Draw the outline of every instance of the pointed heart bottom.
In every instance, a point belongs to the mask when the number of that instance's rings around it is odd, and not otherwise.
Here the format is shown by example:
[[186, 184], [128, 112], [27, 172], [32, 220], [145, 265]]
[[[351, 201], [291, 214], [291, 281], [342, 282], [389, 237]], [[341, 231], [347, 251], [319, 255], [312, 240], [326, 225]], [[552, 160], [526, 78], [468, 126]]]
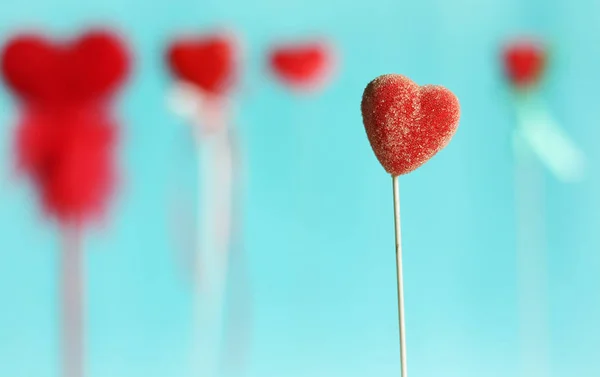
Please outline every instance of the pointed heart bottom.
[[458, 100], [454, 94], [444, 87], [428, 85], [420, 87], [408, 78], [397, 74], [381, 75], [369, 83], [364, 92], [361, 105], [363, 120], [367, 135], [376, 156], [387, 172], [395, 176], [409, 173], [422, 165], [448, 144], [458, 127], [460, 108]]

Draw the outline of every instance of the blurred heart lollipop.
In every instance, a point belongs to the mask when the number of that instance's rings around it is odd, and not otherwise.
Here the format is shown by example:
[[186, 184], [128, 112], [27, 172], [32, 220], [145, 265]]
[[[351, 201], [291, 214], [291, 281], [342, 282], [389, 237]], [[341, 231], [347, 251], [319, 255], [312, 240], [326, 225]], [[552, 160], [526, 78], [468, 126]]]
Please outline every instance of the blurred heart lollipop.
[[516, 124], [512, 130], [515, 174], [514, 184], [515, 192], [516, 234], [517, 285], [519, 296], [519, 316], [523, 374], [534, 375], [549, 375], [550, 356], [547, 347], [547, 337], [549, 333], [547, 310], [543, 309], [548, 305], [547, 290], [547, 242], [544, 211], [546, 201], [544, 197], [544, 175], [539, 163], [556, 179], [563, 182], [575, 182], [581, 180], [585, 173], [585, 156], [554, 116], [550, 107], [542, 100], [541, 91], [548, 67], [551, 62], [546, 43], [538, 39], [530, 38], [519, 38], [508, 42], [501, 49], [500, 61], [503, 65], [503, 72], [512, 93], [511, 98], [516, 114]]
[[[197, 225], [195, 232], [196, 245], [193, 251], [188, 251], [195, 263], [193, 271], [195, 312], [194, 317], [194, 367], [198, 369], [196, 374], [208, 377], [216, 376], [222, 354], [228, 357], [226, 364], [230, 364], [229, 352], [222, 352], [221, 344], [230, 349], [222, 333], [225, 310], [225, 296], [228, 276], [232, 275], [230, 269], [230, 259], [238, 232], [234, 225], [235, 201], [239, 195], [239, 159], [237, 155], [237, 129], [230, 123], [231, 113], [230, 107], [231, 97], [237, 79], [239, 46], [231, 33], [217, 33], [176, 38], [167, 48], [166, 61], [172, 75], [177, 80], [169, 97], [169, 106], [193, 126], [198, 160]], [[248, 314], [240, 310], [242, 316]]]
[[230, 94], [236, 83], [238, 64], [238, 46], [232, 33], [216, 33], [207, 35], [191, 35], [177, 38], [167, 47], [166, 60], [171, 73], [177, 80], [169, 96], [170, 107], [177, 113], [183, 116], [194, 125], [198, 135], [226, 129], [227, 119], [230, 112]]
[[505, 76], [511, 86], [515, 91], [514, 101], [517, 115], [517, 126], [515, 134], [527, 148], [531, 150], [548, 170], [559, 180], [567, 182], [582, 180], [585, 172], [585, 158], [580, 150], [556, 120], [551, 111], [538, 94], [548, 63], [548, 54], [545, 45], [540, 41], [530, 38], [521, 38], [508, 43], [503, 47], [501, 56]]
[[82, 228], [91, 220], [103, 214], [113, 189], [115, 177], [114, 156], [117, 128], [111, 113], [110, 102], [118, 87], [123, 83], [129, 67], [129, 55], [122, 40], [110, 31], [97, 30], [86, 33], [72, 41], [52, 40], [43, 35], [31, 33], [18, 35], [8, 41], [2, 52], [1, 65], [3, 79], [18, 99], [22, 117], [16, 128], [14, 146], [19, 171], [27, 175], [34, 185], [46, 214], [60, 222], [64, 229], [65, 242], [62, 257], [63, 376], [68, 377], [80, 377], [84, 376], [83, 317]]
[[364, 91], [361, 106], [363, 121], [367, 135], [376, 156], [386, 171], [392, 175], [393, 187], [397, 275], [401, 376], [406, 377], [407, 373], [402, 266], [399, 191], [398, 176], [413, 171], [422, 165], [448, 144], [458, 127], [460, 112], [459, 102], [452, 92], [443, 87], [429, 85], [420, 87], [405, 76], [394, 74], [389, 74], [378, 77], [369, 83]]

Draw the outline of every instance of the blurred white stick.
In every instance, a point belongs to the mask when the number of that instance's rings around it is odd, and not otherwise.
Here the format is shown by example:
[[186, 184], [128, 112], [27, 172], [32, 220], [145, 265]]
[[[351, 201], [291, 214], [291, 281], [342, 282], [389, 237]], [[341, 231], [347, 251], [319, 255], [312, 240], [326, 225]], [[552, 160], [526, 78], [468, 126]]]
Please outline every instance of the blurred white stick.
[[79, 227], [75, 225], [66, 225], [63, 231], [63, 244], [61, 256], [62, 323], [62, 365], [64, 377], [83, 377], [85, 373], [84, 356], [83, 315], [84, 301], [83, 252], [81, 242], [81, 236]]
[[515, 190], [517, 237], [516, 259], [517, 265], [517, 279], [519, 318], [519, 326], [521, 377], [546, 377], [550, 375], [548, 304], [548, 286], [544, 205], [544, 194], [543, 173], [533, 155], [527, 143], [516, 133], [514, 139], [515, 161]]
[[198, 359], [198, 376], [207, 377], [216, 377], [219, 372], [223, 339], [224, 310], [231, 227], [233, 161], [225, 109], [223, 103], [209, 102], [204, 98], [196, 97], [201, 105], [192, 112], [198, 156], [198, 213], [197, 244], [195, 276], [195, 320], [195, 354]]
[[231, 157], [229, 152], [227, 132], [220, 132], [203, 138], [199, 147], [199, 181], [200, 185], [198, 205], [199, 221], [196, 266], [196, 318], [197, 322], [196, 337], [198, 344], [198, 354], [201, 358], [201, 377], [208, 377], [217, 376], [218, 370], [223, 330], [224, 301], [225, 294], [229, 248], [229, 242], [231, 203]]
[[584, 177], [585, 171], [585, 157], [583, 153], [568, 136], [565, 132], [553, 118], [541, 101], [530, 97], [518, 100], [516, 104], [518, 125], [517, 131], [522, 139], [545, 167], [559, 180], [565, 182], [581, 181]]
[[234, 168], [232, 139], [228, 125], [229, 105], [224, 98], [209, 97], [194, 87], [184, 83], [178, 83], [170, 94], [168, 100], [171, 109], [192, 124], [197, 147], [198, 163], [198, 210], [197, 239], [195, 263], [195, 319], [194, 340], [195, 375], [205, 377], [215, 377], [219, 374], [222, 346], [224, 342], [224, 314], [227, 276], [231, 243], [233, 200], [233, 178]]
[[548, 301], [547, 250], [545, 229], [543, 172], [534, 160], [534, 156], [558, 180], [564, 182], [574, 182], [582, 180], [585, 175], [585, 156], [554, 119], [539, 98], [530, 96], [521, 98], [516, 101], [518, 126], [514, 133], [515, 169], [515, 193], [517, 224], [517, 282], [519, 302], [519, 315], [521, 355], [521, 375], [525, 377], [546, 377], [550, 375]]
[[246, 175], [244, 170], [240, 139], [236, 128], [232, 126], [229, 129], [229, 136], [232, 160], [232, 206], [230, 256], [230, 260], [227, 279], [232, 288], [228, 291], [227, 314], [225, 318], [227, 325], [223, 341], [225, 345], [222, 355], [223, 376], [242, 375], [247, 361], [251, 333], [250, 326], [252, 313], [251, 309], [252, 293], [248, 265], [243, 239], [243, 214], [244, 182], [246, 182]]

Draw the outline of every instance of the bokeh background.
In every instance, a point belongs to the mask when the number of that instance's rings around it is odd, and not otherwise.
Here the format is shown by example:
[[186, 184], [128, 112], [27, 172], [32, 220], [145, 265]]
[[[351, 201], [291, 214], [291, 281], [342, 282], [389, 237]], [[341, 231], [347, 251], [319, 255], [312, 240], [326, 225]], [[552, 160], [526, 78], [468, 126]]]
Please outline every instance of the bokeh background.
[[[444, 84], [458, 95], [462, 108], [461, 126], [451, 145], [421, 169], [401, 179], [409, 369], [412, 376], [478, 377], [525, 376], [518, 299], [513, 157], [511, 139], [515, 121], [513, 101], [500, 72], [499, 47], [514, 35], [531, 34], [547, 40], [552, 50], [551, 68], [542, 94], [550, 110], [589, 158], [588, 178], [580, 184], [566, 185], [544, 175], [547, 237], [545, 280], [540, 283], [548, 331], [537, 362], [548, 364], [546, 376], [596, 376], [600, 373], [599, 278], [600, 216], [600, 151], [595, 145], [600, 136], [597, 88], [600, 83], [600, 3], [596, 1], [477, 0], [323, 0], [177, 0], [173, 1], [111, 0], [35, 0], [4, 3], [0, 15], [0, 39], [4, 40], [16, 32], [32, 27], [60, 35], [72, 35], [92, 25], [110, 25], [125, 33], [136, 57], [135, 70], [117, 106], [123, 125], [120, 162], [124, 173], [122, 188], [105, 222], [91, 231], [86, 239], [87, 293], [87, 365], [90, 377], [188, 376], [192, 295], [177, 259], [168, 213], [175, 180], [195, 175], [194, 153], [185, 124], [168, 110], [165, 99], [171, 81], [163, 61], [163, 50], [172, 36], [187, 31], [207, 32], [225, 26], [242, 37], [245, 61], [235, 120], [242, 136], [247, 177], [243, 218], [244, 241], [252, 293], [251, 340], [244, 375], [255, 377], [399, 376], [391, 183], [370, 150], [361, 122], [359, 103], [364, 85], [379, 73], [404, 73], [419, 83]], [[57, 297], [59, 228], [41, 217], [30, 186], [14, 177], [10, 141], [18, 110], [4, 88], [0, 94], [0, 375], [14, 377], [53, 377], [59, 375], [59, 338]], [[339, 69], [328, 87], [316, 95], [292, 95], [266, 74], [266, 50], [275, 41], [320, 36], [333, 40], [340, 57]]]

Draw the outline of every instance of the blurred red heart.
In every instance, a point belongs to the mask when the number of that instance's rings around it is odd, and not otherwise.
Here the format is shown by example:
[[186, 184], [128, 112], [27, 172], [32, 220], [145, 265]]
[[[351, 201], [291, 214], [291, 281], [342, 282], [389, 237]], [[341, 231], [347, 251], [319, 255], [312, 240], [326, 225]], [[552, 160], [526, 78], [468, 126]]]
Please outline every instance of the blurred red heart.
[[510, 44], [505, 47], [503, 53], [503, 57], [505, 74], [513, 85], [519, 88], [525, 88], [530, 87], [538, 83], [541, 79], [546, 66], [546, 53], [544, 47], [540, 43], [536, 43], [532, 41], [522, 40]]
[[172, 43], [168, 49], [167, 56], [167, 61], [173, 74], [181, 80], [189, 83], [210, 94], [219, 95], [225, 94], [234, 83], [236, 72], [236, 47], [233, 39], [228, 35], [219, 35], [183, 38]]
[[14, 144], [19, 169], [28, 175], [35, 185], [44, 207], [48, 214], [63, 221], [83, 221], [101, 214], [113, 191], [116, 175], [114, 163], [114, 150], [118, 137], [116, 125], [110, 116], [101, 108], [87, 108], [79, 106], [69, 107], [59, 106], [50, 108], [32, 109], [24, 114], [16, 129]]
[[381, 76], [370, 82], [364, 91], [361, 108], [366, 133], [376, 156], [387, 172], [395, 176], [408, 173], [418, 168], [448, 144], [457, 129], [460, 115], [460, 106], [458, 100], [452, 92], [441, 86], [426, 85], [421, 87], [402, 75], [392, 74]]
[[292, 87], [305, 88], [310, 88], [323, 82], [330, 70], [333, 63], [332, 52], [328, 45], [318, 42], [290, 45], [274, 48], [270, 55], [270, 65], [273, 72], [283, 81]]
[[2, 73], [7, 84], [22, 98], [30, 102], [53, 102], [98, 100], [111, 94], [126, 76], [129, 63], [128, 53], [119, 38], [107, 31], [92, 31], [71, 42], [53, 42], [40, 35], [26, 34], [15, 37], [7, 43], [2, 54]]

